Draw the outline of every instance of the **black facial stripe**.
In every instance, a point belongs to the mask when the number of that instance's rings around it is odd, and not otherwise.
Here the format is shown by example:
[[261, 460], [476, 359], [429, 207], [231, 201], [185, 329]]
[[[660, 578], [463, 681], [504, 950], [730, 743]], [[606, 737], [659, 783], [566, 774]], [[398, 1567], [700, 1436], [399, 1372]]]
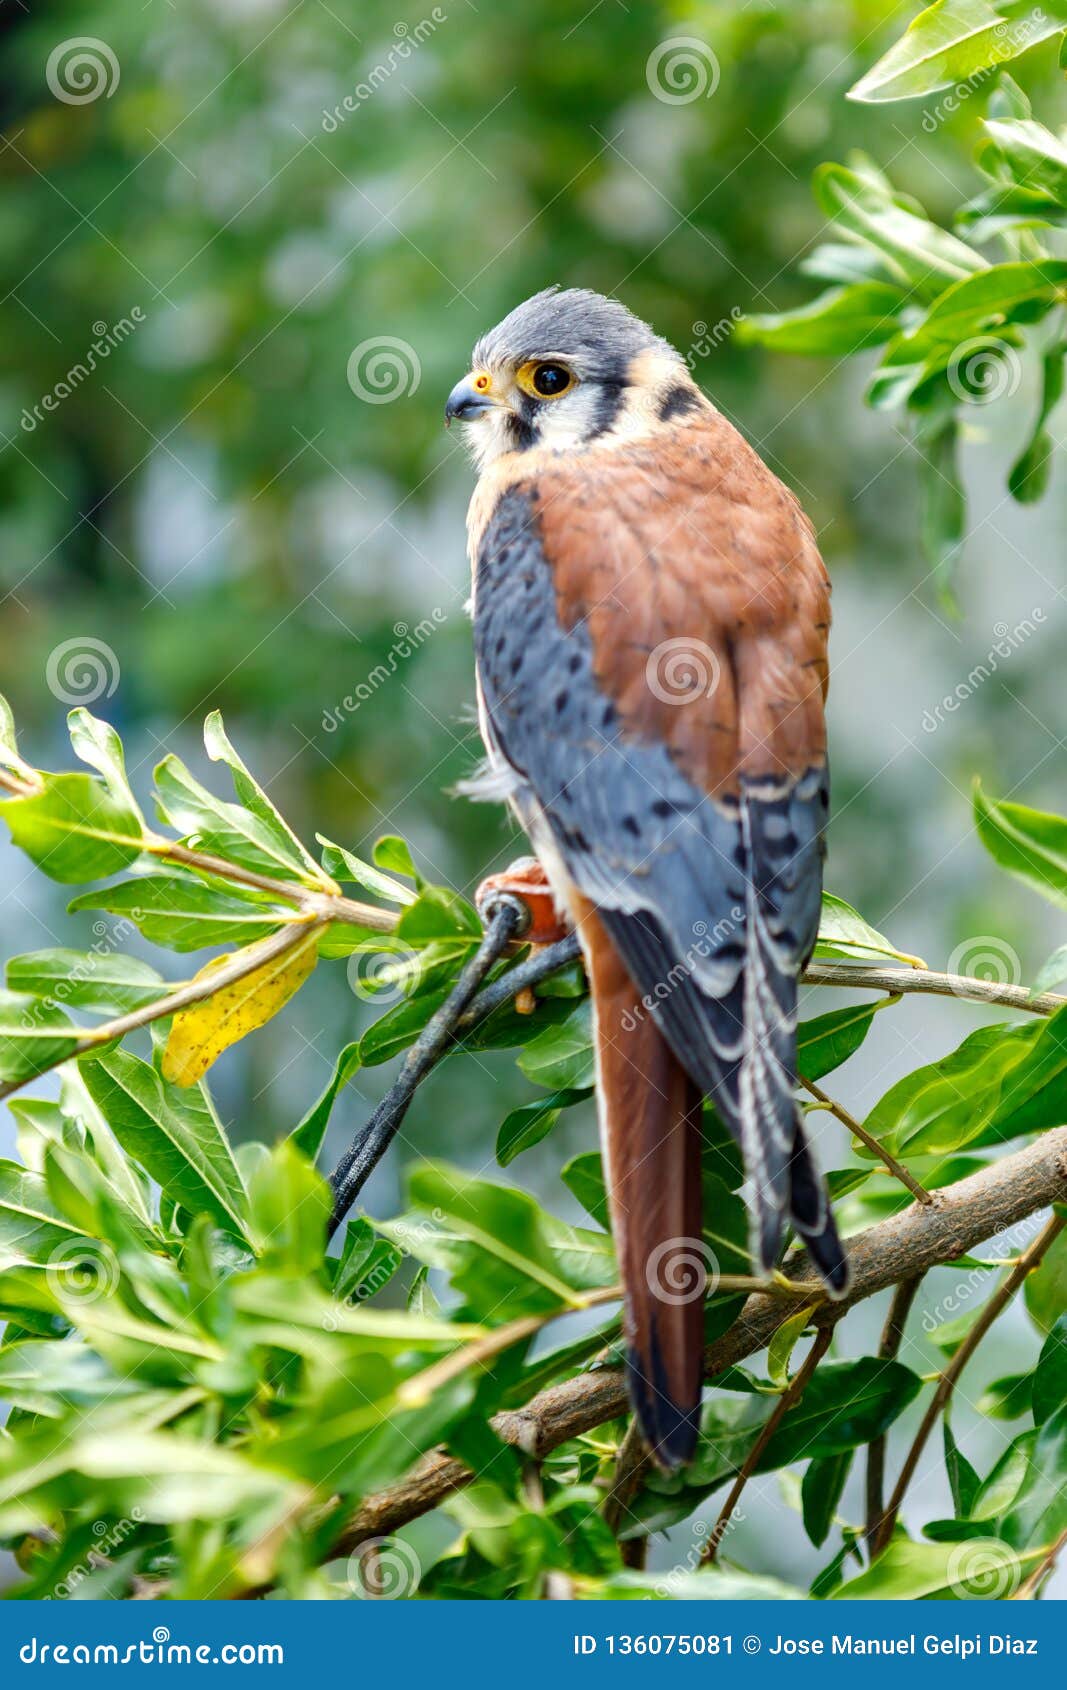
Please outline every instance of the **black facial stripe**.
[[511, 446], [513, 450], [527, 450], [537, 444], [536, 418], [538, 410], [538, 402], [525, 395], [520, 395], [517, 410], [508, 415], [507, 420], [508, 433], [511, 437]]
[[595, 404], [590, 421], [587, 438], [595, 438], [611, 429], [618, 416], [623, 404], [625, 387], [620, 383], [597, 383], [595, 390]]
[[682, 384], [670, 387], [659, 402], [658, 415], [660, 421], [666, 422], [689, 413], [698, 408], [700, 403], [699, 396], [689, 387]]

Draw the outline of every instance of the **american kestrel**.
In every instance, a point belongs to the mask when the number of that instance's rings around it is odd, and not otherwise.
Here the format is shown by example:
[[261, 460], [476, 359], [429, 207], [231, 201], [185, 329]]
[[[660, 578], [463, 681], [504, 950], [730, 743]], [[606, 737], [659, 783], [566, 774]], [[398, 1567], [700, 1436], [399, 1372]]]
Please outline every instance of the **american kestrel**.
[[696, 385], [682, 356], [620, 303], [586, 290], [546, 290], [519, 306], [475, 346], [471, 372], [449, 394], [445, 419], [465, 422], [480, 474], [468, 516], [480, 723], [496, 790], [510, 802], [546, 873], [559, 909], [578, 927], [595, 1017], [598, 1113], [612, 1221], [625, 1291], [630, 1394], [644, 1439], [661, 1467], [685, 1464], [697, 1440], [703, 1349], [703, 1281], [684, 1291], [676, 1276], [702, 1262], [701, 1100], [708, 1097], [740, 1146], [754, 1200], [753, 1259], [771, 1271], [790, 1221], [833, 1294], [844, 1292], [849, 1272], [795, 1096], [797, 983], [817, 939], [828, 795], [824, 720], [830, 588], [810, 524], [795, 499]]

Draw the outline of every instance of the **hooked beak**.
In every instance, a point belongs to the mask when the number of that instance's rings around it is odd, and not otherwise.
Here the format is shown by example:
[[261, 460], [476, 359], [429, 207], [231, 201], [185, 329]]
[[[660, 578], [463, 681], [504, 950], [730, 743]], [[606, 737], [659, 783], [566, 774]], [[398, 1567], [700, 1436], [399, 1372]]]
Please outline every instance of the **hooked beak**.
[[447, 428], [455, 418], [468, 423], [485, 411], [494, 407], [499, 402], [490, 395], [488, 378], [479, 372], [473, 372], [463, 378], [452, 390], [448, 397], [445, 408], [445, 423]]

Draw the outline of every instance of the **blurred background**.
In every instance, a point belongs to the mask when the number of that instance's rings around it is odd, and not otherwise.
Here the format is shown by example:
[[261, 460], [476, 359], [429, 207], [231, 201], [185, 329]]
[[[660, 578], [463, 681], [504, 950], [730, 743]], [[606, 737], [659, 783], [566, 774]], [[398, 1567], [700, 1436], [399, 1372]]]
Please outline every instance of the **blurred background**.
[[[4, 0], [0, 172], [0, 574], [2, 674], [31, 762], [69, 764], [64, 711], [82, 701], [121, 729], [139, 792], [166, 747], [217, 786], [200, 746], [202, 717], [217, 706], [241, 752], [306, 841], [318, 830], [364, 855], [382, 832], [405, 833], [427, 875], [467, 891], [521, 848], [503, 815], [448, 795], [477, 758], [463, 518], [473, 475], [441, 409], [477, 335], [528, 294], [554, 281], [616, 294], [689, 356], [696, 379], [798, 493], [814, 519], [835, 586], [830, 727], [835, 787], [827, 883], [906, 950], [967, 973], [994, 944], [994, 969], [1026, 980], [1065, 933], [1048, 909], [996, 872], [972, 836], [969, 784], [1063, 810], [1063, 548], [1067, 484], [1061, 460], [1044, 504], [1024, 511], [1006, 498], [1005, 470], [1038, 397], [1036, 369], [1002, 405], [971, 408], [965, 464], [971, 527], [952, 618], [938, 602], [920, 556], [914, 449], [890, 421], [863, 408], [863, 368], [769, 356], [730, 339], [738, 314], [793, 306], [813, 291], [796, 266], [823, 231], [808, 185], [813, 167], [860, 146], [942, 219], [971, 193], [979, 101], [930, 122], [921, 105], [850, 105], [845, 91], [901, 32], [914, 8], [868, 0], [662, 6], [646, 0], [523, 0], [521, 7], [452, 0], [400, 9], [370, 0], [101, 0], [30, 6]], [[236, 1137], [285, 1132], [324, 1085], [336, 1053], [374, 1013], [326, 966], [282, 1020], [227, 1055], [212, 1078]], [[400, 1164], [417, 1149], [489, 1169], [499, 1119], [532, 1091], [507, 1055], [446, 1067], [420, 1095], [403, 1148], [369, 1190], [371, 1213], [396, 1211]], [[977, 1007], [926, 998], [884, 1015], [834, 1089], [856, 1111], [868, 1109], [899, 1074], [948, 1050], [984, 1019]], [[0, 845], [4, 954], [91, 940], [92, 917], [64, 915], [65, 895]], [[509, 1171], [560, 1212], [576, 1213], [556, 1174], [562, 1155], [593, 1143], [584, 1109]], [[1067, 114], [1052, 41], [1011, 67], [1052, 126]], [[735, 1550], [786, 1576], [807, 1560], [798, 1523], [769, 1546], [755, 1506]], [[678, 37], [696, 41], [706, 75], [696, 94], [656, 84], [656, 51]], [[1020, 1316], [975, 1364], [974, 1388], [1030, 1358], [1035, 1341]], [[983, 1471], [1008, 1431], [959, 1403], [957, 1435]], [[372, 1070], [345, 1091], [333, 1124], [337, 1151], [387, 1079]], [[1023, 618], [1031, 625], [955, 710], [938, 706]], [[840, 1165], [845, 1149], [831, 1123], [820, 1142], [824, 1165]], [[808, 989], [807, 1013], [832, 1007], [831, 994]]]

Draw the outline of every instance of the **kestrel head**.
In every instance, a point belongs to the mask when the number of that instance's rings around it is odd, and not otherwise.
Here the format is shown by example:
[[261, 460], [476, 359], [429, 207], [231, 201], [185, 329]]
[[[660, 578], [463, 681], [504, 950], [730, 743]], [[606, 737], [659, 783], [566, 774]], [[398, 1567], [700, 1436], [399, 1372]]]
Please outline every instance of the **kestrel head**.
[[470, 425], [469, 442], [481, 467], [502, 454], [538, 446], [570, 451], [601, 441], [646, 433], [659, 423], [705, 404], [678, 352], [620, 303], [588, 290], [552, 288], [535, 295], [511, 312], [475, 345], [470, 373], [451, 391], [445, 409], [446, 424], [456, 419]]

